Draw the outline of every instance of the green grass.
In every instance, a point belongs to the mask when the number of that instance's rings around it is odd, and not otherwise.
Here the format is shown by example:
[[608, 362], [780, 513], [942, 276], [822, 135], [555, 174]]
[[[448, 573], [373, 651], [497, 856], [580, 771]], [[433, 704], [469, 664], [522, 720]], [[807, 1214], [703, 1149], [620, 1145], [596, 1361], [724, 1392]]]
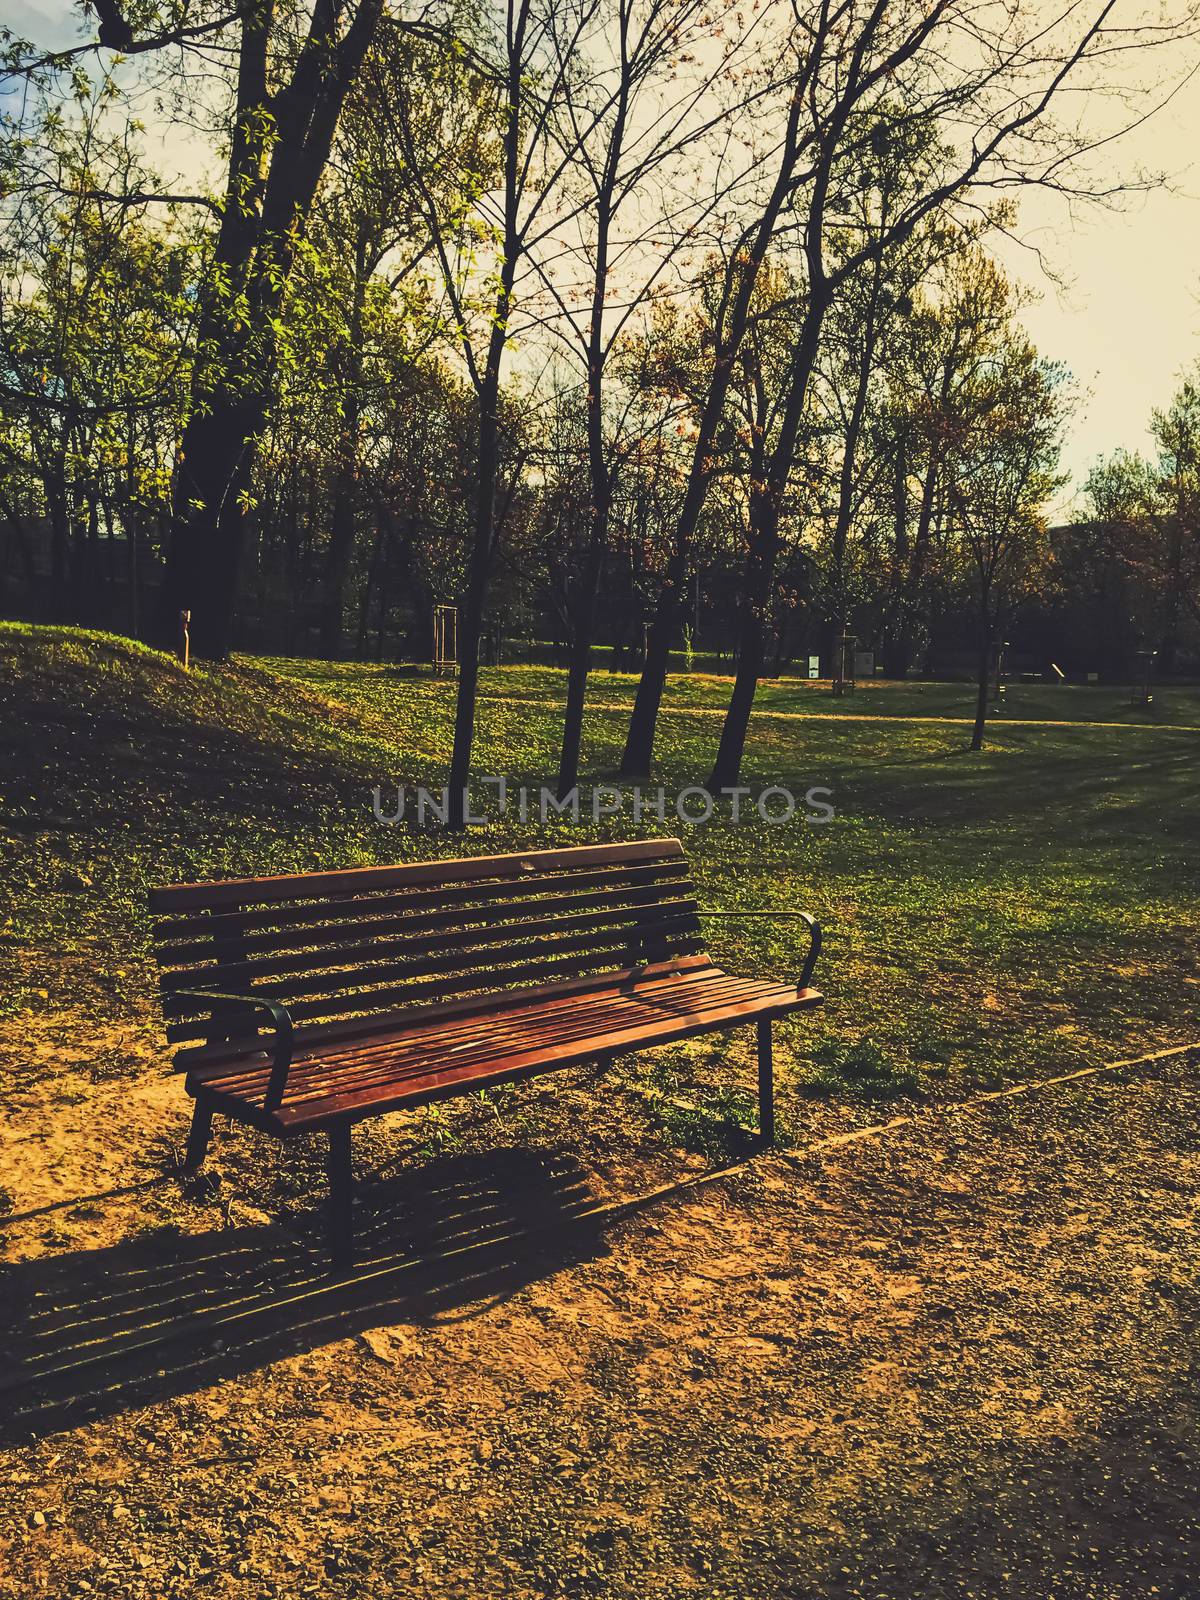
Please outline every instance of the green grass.
[[[830, 787], [837, 816], [827, 824], [766, 825], [753, 813], [736, 828], [725, 810], [705, 826], [635, 825], [629, 812], [598, 825], [494, 819], [461, 842], [435, 830], [379, 827], [371, 814], [371, 786], [444, 782], [454, 683], [384, 667], [264, 660], [184, 673], [169, 659], [119, 639], [76, 631], [1, 627], [0, 708], [13, 748], [4, 788], [0, 930], [4, 1005], [11, 1017], [80, 1007], [99, 1017], [152, 1016], [144, 891], [155, 882], [455, 854], [664, 831], [682, 834], [708, 906], [814, 909], [826, 927], [825, 1010], [781, 1029], [781, 1064], [795, 1089], [855, 1106], [917, 1095], [954, 1094], [1198, 1036], [1200, 881], [1196, 842], [1200, 773], [1195, 732], [1146, 726], [1131, 730], [1090, 724], [1122, 719], [1117, 691], [1021, 687], [980, 755], [969, 754], [963, 726], [935, 718], [969, 714], [964, 685], [879, 685], [840, 705], [821, 689], [790, 682], [766, 686], [747, 752], [746, 783]], [[540, 667], [485, 670], [475, 769], [538, 785], [555, 772], [562, 675]], [[726, 682], [673, 678], [662, 719], [655, 781], [671, 791], [702, 779], [711, 761]], [[805, 939], [798, 923], [713, 924], [712, 949], [733, 967], [774, 975], [796, 971]], [[634, 680], [600, 673], [585, 736], [586, 781], [608, 778], [618, 758]], [[662, 1056], [675, 1080], [740, 1121], [724, 1062], [727, 1046], [703, 1040]], [[1159, 715], [1200, 723], [1200, 695], [1183, 690], [1160, 696]], [[796, 721], [768, 713], [809, 709], [851, 713]], [[802, 1100], [784, 1097], [784, 1123], [803, 1115]], [[1022, 715], [1064, 726], [1011, 726], [1019, 702]]]
[[[829, 682], [786, 678], [763, 681], [756, 696], [756, 713], [764, 715], [975, 719], [975, 689], [971, 683], [867, 681], [847, 695], [835, 698]], [[1155, 686], [1151, 707], [1133, 706], [1128, 687], [1006, 682], [1002, 705], [994, 714], [998, 723], [1022, 720], [1115, 723], [1130, 727], [1200, 727], [1200, 687]], [[485, 698], [563, 703], [566, 674], [548, 666], [485, 668], [481, 675], [481, 692]], [[730, 678], [709, 674], [680, 672], [670, 677], [665, 703], [679, 711], [723, 712], [729, 694]], [[623, 709], [630, 703], [638, 680], [633, 675], [597, 670], [590, 681], [589, 701], [593, 708]], [[399, 681], [415, 689], [438, 684], [427, 668], [386, 666], [355, 667], [367, 683]], [[318, 661], [279, 661], [276, 665], [315, 685], [344, 686], [344, 667]]]

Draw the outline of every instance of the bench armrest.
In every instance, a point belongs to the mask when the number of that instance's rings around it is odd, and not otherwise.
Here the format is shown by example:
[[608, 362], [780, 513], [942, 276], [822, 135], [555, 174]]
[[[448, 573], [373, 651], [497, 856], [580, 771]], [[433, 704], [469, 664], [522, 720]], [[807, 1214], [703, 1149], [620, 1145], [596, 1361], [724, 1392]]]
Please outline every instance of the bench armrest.
[[270, 1018], [275, 1034], [272, 1052], [272, 1067], [263, 1109], [270, 1111], [277, 1109], [282, 1100], [293, 1053], [293, 1024], [291, 1016], [282, 1004], [261, 996], [199, 989], [172, 990], [173, 997], [201, 1000], [221, 1004], [238, 1004], [265, 1011]]
[[776, 911], [741, 910], [726, 910], [702, 911], [698, 913], [701, 918], [758, 918], [778, 920], [800, 920], [809, 928], [810, 942], [807, 954], [797, 985], [801, 990], [808, 987], [822, 947], [822, 936], [820, 926], [816, 918], [807, 912], [786, 910]]

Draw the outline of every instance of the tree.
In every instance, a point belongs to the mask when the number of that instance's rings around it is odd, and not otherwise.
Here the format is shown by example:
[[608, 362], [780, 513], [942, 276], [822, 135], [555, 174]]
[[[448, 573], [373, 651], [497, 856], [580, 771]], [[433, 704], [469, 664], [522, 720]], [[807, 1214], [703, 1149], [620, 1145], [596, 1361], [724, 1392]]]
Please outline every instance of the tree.
[[[627, 329], [644, 321], [650, 305], [672, 291], [668, 276], [674, 260], [745, 174], [741, 169], [728, 173], [712, 137], [736, 116], [739, 97], [726, 104], [716, 86], [732, 84], [748, 47], [744, 30], [726, 30], [729, 6], [706, 12], [706, 0], [614, 0], [597, 12], [588, 66], [563, 77], [563, 104], [551, 122], [551, 137], [567, 158], [578, 207], [537, 262], [563, 349], [580, 367], [584, 391], [588, 493], [586, 540], [565, 589], [569, 641], [567, 690], [558, 778], [560, 799], [576, 786], [597, 599], [607, 550], [620, 458], [640, 444], [636, 428], [630, 434], [631, 406], [610, 399], [609, 370]], [[712, 160], [711, 181], [688, 197], [688, 185], [701, 150]]]
[[893, 458], [892, 547], [888, 563], [888, 590], [880, 632], [890, 675], [903, 678], [913, 664], [920, 640], [927, 634], [931, 558], [938, 525], [945, 507], [945, 455], [981, 365], [991, 360], [1009, 331], [1015, 303], [1010, 284], [983, 248], [967, 233], [957, 234], [958, 244], [937, 266], [929, 281], [915, 292], [912, 310], [896, 326], [884, 375], [890, 396], [890, 442]]
[[[321, 649], [334, 659], [341, 654], [347, 581], [361, 507], [360, 483], [363, 412], [370, 396], [373, 337], [403, 338], [412, 356], [445, 336], [426, 297], [422, 269], [433, 247], [421, 205], [430, 199], [445, 219], [460, 213], [463, 190], [475, 195], [487, 182], [487, 152], [481, 145], [476, 89], [462, 74], [442, 71], [441, 49], [384, 23], [348, 97], [326, 181], [316, 198], [314, 221], [317, 234], [314, 263], [324, 279], [324, 313], [337, 322], [326, 365], [337, 395], [337, 468], [332, 490], [331, 527], [322, 568]], [[396, 137], [396, 99], [406, 97], [403, 141]], [[319, 376], [307, 351], [310, 382]], [[392, 315], [398, 296], [403, 326]]]
[[1040, 360], [1028, 340], [1011, 333], [992, 358], [977, 369], [950, 441], [946, 459], [952, 560], [957, 560], [974, 601], [977, 621], [977, 707], [970, 749], [982, 749], [986, 722], [989, 684], [1003, 629], [1021, 600], [1031, 593], [1045, 570], [1048, 552], [1043, 505], [1066, 480], [1056, 472], [1065, 400], [1062, 370]]
[[[885, 347], [911, 312], [915, 288], [940, 257], [965, 247], [965, 235], [936, 222], [931, 213], [907, 233], [893, 232], [893, 219], [924, 199], [944, 152], [932, 147], [927, 126], [871, 120], [869, 137], [859, 141], [851, 169], [828, 187], [828, 263], [820, 240], [808, 240], [804, 271], [795, 281], [788, 338], [776, 362], [774, 429], [751, 473], [734, 685], [709, 785], [714, 790], [737, 784], [754, 694], [764, 665], [777, 572], [785, 546], [788, 515], [829, 528], [820, 553], [824, 621], [822, 655], [841, 672], [840, 647], [849, 613], [848, 554], [852, 524], [864, 501], [860, 456]], [[815, 303], [809, 285], [823, 285]], [[843, 257], [855, 265], [844, 273]]]
[[[93, 93], [81, 84], [72, 102], [34, 123], [29, 140], [10, 142], [0, 292], [0, 378], [4, 399], [0, 438], [0, 505], [18, 541], [30, 582], [35, 568], [28, 537], [32, 523], [43, 514], [50, 526], [51, 614], [62, 620], [93, 620], [105, 593], [121, 581], [127, 593], [126, 625], [138, 627], [142, 575], [159, 540], [169, 501], [169, 476], [165, 467], [188, 377], [187, 347], [193, 324], [197, 239], [172, 216], [167, 226], [150, 227], [142, 194], [147, 179], [126, 138], [107, 129], [107, 116], [116, 96], [110, 83]], [[125, 539], [124, 572], [113, 569], [118, 535]]]
[[[446, 218], [432, 187], [418, 171], [412, 129], [416, 108], [411, 95], [399, 98], [395, 126], [411, 170], [418, 175], [423, 214], [431, 235], [450, 318], [478, 404], [470, 552], [458, 620], [459, 676], [449, 781], [450, 827], [465, 826], [478, 682], [480, 635], [496, 537], [497, 489], [501, 450], [501, 387], [504, 358], [514, 336], [518, 280], [532, 253], [565, 222], [558, 204], [562, 178], [587, 129], [579, 128], [564, 148], [550, 139], [551, 126], [564, 99], [566, 81], [575, 69], [575, 50], [587, 34], [601, 0], [573, 0], [565, 8], [551, 0], [509, 0], [498, 37], [480, 46], [495, 51], [494, 62], [478, 56], [464, 69], [452, 58], [445, 70], [475, 72], [490, 89], [490, 113], [497, 133], [495, 188], [478, 187], [465, 201], [476, 236], [464, 235], [462, 213]], [[491, 261], [479, 262], [478, 247], [492, 253]]]
[[[946, 0], [929, 7], [848, 2], [820, 9], [796, 31], [797, 55], [776, 138], [781, 153], [776, 183], [745, 233], [744, 276], [757, 275], [780, 223], [794, 224], [805, 278], [805, 311], [796, 331], [788, 393], [781, 415], [779, 437], [752, 506], [753, 537], [746, 557], [741, 655], [747, 662], [732, 693], [712, 778], [720, 785], [735, 781], [761, 662], [763, 618], [780, 550], [779, 523], [825, 317], [842, 286], [873, 256], [907, 242], [921, 224], [971, 190], [1027, 182], [1082, 187], [1074, 162], [1097, 138], [1049, 115], [1061, 88], [1107, 58], [1115, 43], [1111, 0], [1079, 19], [1073, 10], [1049, 25], [1016, 9], [985, 19], [974, 8]], [[695, 474], [681, 513], [678, 556], [664, 585], [621, 767], [628, 775], [647, 769], [671, 637], [677, 624], [680, 586], [708, 476], [711, 443], [737, 346], [744, 335], [747, 293], [739, 294], [731, 274], [730, 319], [714, 346], [711, 393], [715, 415], [707, 415], [697, 445]], [[831, 262], [826, 247], [831, 201], [855, 181], [866, 150], [889, 144], [896, 124], [933, 129], [929, 147], [942, 153], [921, 189], [856, 249]], [[1152, 26], [1132, 38], [1122, 29], [1123, 47], [1162, 45], [1169, 35]]]
[[[139, 199], [199, 205], [217, 211], [220, 221], [200, 282], [187, 414], [175, 459], [169, 541], [156, 630], [160, 643], [176, 643], [180, 610], [192, 611], [192, 648], [200, 655], [222, 660], [229, 651], [238, 590], [255, 449], [269, 414], [283, 300], [347, 94], [373, 40], [383, 11], [383, 0], [313, 0], [311, 8], [268, 0], [236, 0], [233, 10], [195, 21], [152, 3], [128, 19], [118, 0], [98, 3], [99, 46], [146, 58], [174, 49], [225, 65], [234, 46], [236, 69], [225, 112], [216, 122], [229, 147], [222, 200], [151, 192]], [[6, 51], [11, 67], [37, 83], [73, 69], [74, 58], [95, 45], [41, 57], [17, 40]], [[187, 93], [186, 75], [176, 70], [172, 79]]]
[[1189, 624], [1193, 634], [1200, 619], [1200, 377], [1186, 377], [1167, 408], [1152, 413], [1151, 429], [1158, 453], [1153, 463], [1136, 454], [1118, 452], [1096, 465], [1085, 486], [1096, 521], [1105, 531], [1107, 546], [1116, 552], [1129, 577], [1145, 636], [1153, 641], [1161, 672], [1177, 671]]
[[157, 628], [160, 643], [174, 644], [181, 610], [192, 612], [192, 646], [198, 655], [223, 660], [230, 648], [241, 570], [255, 445], [269, 417], [281, 306], [319, 183], [326, 168], [342, 106], [375, 36], [384, 0], [359, 0], [345, 11], [330, 0], [315, 0], [300, 47], [291, 53], [287, 41], [296, 18], [289, 10], [277, 14], [272, 0], [239, 0], [237, 9], [238, 63], [228, 167], [219, 229], [202, 292], [189, 409], [178, 452], [172, 508], [172, 527]]

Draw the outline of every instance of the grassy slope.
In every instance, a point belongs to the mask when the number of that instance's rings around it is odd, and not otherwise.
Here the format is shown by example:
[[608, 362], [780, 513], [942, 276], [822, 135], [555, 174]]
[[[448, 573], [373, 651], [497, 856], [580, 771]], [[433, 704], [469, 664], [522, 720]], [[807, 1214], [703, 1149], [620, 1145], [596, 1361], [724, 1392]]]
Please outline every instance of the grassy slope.
[[[960, 1089], [1191, 1036], [1197, 986], [1196, 735], [1178, 730], [996, 727], [985, 755], [969, 756], [961, 727], [927, 720], [793, 722], [764, 716], [755, 723], [747, 782], [831, 787], [839, 815], [827, 826], [715, 822], [683, 831], [709, 905], [812, 906], [827, 926], [826, 1013], [785, 1030], [783, 1057], [795, 1046], [799, 1077], [862, 1099], [908, 1090]], [[0, 711], [15, 743], [0, 824], [7, 839], [0, 930], [8, 1014], [71, 1006], [152, 1018], [143, 895], [154, 882], [459, 852], [443, 835], [379, 827], [370, 814], [373, 783], [440, 783], [450, 731], [453, 685], [388, 669], [281, 661], [184, 674], [170, 659], [106, 635], [9, 627], [0, 629]], [[561, 693], [561, 678], [534, 667], [486, 672], [477, 768], [538, 784], [554, 767], [557, 715], [534, 701]], [[704, 774], [716, 730], [712, 719], [690, 715], [690, 704], [721, 685], [672, 682], [656, 776], [671, 792]], [[786, 972], [795, 959], [795, 924], [720, 927], [713, 949], [747, 970]], [[494, 821], [469, 837], [469, 851], [643, 832], [628, 814], [596, 827]], [[584, 757], [593, 777], [613, 768], [630, 680], [601, 678]], [[701, 1042], [664, 1059], [705, 1082], [721, 1077], [712, 1047]]]
[[147, 885], [193, 875], [263, 872], [351, 857], [356, 847], [345, 831], [351, 793], [362, 794], [362, 776], [380, 753], [359, 731], [355, 718], [251, 666], [186, 674], [168, 657], [102, 633], [0, 627], [0, 712], [9, 740], [0, 824], [6, 862], [0, 889], [0, 932], [5, 960], [4, 1007], [9, 1013], [78, 996], [119, 1007], [140, 1004], [148, 991], [144, 904]]

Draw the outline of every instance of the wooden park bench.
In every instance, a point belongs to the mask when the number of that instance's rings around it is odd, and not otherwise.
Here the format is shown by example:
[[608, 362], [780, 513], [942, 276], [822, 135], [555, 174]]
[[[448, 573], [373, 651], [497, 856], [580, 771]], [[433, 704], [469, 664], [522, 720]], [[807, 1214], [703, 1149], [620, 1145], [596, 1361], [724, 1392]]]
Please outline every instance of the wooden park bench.
[[185, 1164], [194, 1170], [204, 1158], [214, 1113], [222, 1113], [282, 1139], [318, 1131], [327, 1132], [331, 1247], [336, 1268], [353, 1261], [351, 1129], [356, 1121], [493, 1085], [754, 1022], [758, 1030], [760, 1135], [774, 1142], [771, 1022], [822, 997], [808, 985], [820, 947], [820, 928], [806, 912], [792, 912], [810, 928], [809, 950], [797, 982], [761, 981], [729, 975], [704, 952], [696, 894], [679, 840], [659, 840], [157, 888], [149, 895], [168, 1036], [195, 1105]]

